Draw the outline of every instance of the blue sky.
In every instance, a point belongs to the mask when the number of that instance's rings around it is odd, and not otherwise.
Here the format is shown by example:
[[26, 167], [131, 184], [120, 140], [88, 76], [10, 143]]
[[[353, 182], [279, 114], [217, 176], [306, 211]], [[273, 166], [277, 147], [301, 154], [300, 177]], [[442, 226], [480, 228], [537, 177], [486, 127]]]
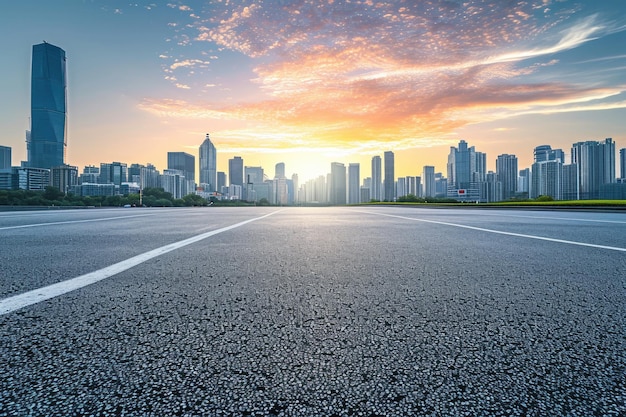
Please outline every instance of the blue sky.
[[303, 179], [327, 173], [331, 161], [362, 163], [362, 176], [369, 175], [369, 160], [387, 149], [396, 151], [397, 175], [420, 175], [423, 165], [432, 164], [444, 172], [448, 149], [462, 139], [488, 155], [488, 168], [494, 169], [497, 154], [516, 153], [523, 169], [531, 164], [533, 147], [546, 143], [569, 153], [572, 142], [613, 138], [620, 149], [626, 142], [626, 1], [497, 0], [485, 1], [330, 1], [181, 1], [159, 2], [25, 0], [0, 4], [1, 41], [4, 58], [1, 73], [0, 144], [13, 147], [13, 164], [25, 159], [24, 131], [28, 128], [30, 97], [30, 57], [32, 45], [44, 40], [65, 49], [68, 59], [68, 163], [80, 166], [112, 161], [152, 163], [163, 170], [167, 151], [184, 151], [195, 154], [207, 131], [218, 148], [218, 169], [227, 170], [227, 158], [242, 155], [246, 165], [263, 165], [271, 176], [275, 162], [287, 162], [287, 173], [298, 172]]

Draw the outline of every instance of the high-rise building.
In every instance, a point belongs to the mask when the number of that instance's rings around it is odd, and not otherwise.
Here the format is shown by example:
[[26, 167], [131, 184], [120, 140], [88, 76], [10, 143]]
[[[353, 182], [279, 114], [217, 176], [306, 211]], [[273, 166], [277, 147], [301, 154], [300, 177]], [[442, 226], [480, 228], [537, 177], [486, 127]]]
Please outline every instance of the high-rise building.
[[66, 111], [67, 107], [66, 86], [66, 60], [65, 51], [58, 47], [44, 42], [33, 46], [32, 55], [31, 90], [31, 129], [27, 136], [28, 166], [48, 169], [65, 164], [65, 155], [67, 143], [66, 133]]
[[238, 185], [243, 187], [244, 183], [244, 167], [243, 160], [240, 156], [236, 156], [229, 160], [229, 176], [231, 185]]
[[562, 176], [563, 165], [560, 160], [546, 160], [548, 161], [537, 162], [532, 165], [532, 179], [530, 198], [536, 198], [540, 196], [549, 196], [556, 200], [561, 200], [563, 197], [563, 174]]
[[100, 166], [99, 183], [104, 184], [110, 183], [115, 185], [119, 187], [123, 182], [127, 182], [127, 163], [113, 162], [111, 163], [101, 163]]
[[226, 187], [227, 183], [227, 176], [225, 172], [219, 171], [217, 173], [217, 184], [218, 192], [223, 194], [223, 188]]
[[372, 159], [371, 175], [371, 179], [370, 196], [372, 200], [377, 200], [381, 201], [383, 198], [381, 191], [382, 175], [382, 164], [380, 156], [374, 156]]
[[422, 175], [424, 183], [424, 191], [423, 196], [427, 198], [428, 197], [432, 197], [436, 196], [435, 181], [435, 166], [424, 166], [423, 169], [423, 175]]
[[600, 187], [605, 184], [615, 183], [615, 147], [611, 138], [608, 138], [603, 141], [589, 141], [574, 143], [572, 147], [572, 164], [576, 164], [577, 168], [578, 195], [578, 199], [596, 199], [600, 198]]
[[384, 154], [384, 200], [389, 201], [394, 201], [396, 196], [395, 195], [395, 170], [394, 153], [391, 151], [385, 151]]
[[626, 180], [626, 148], [622, 148], [619, 152], [620, 168], [620, 178], [624, 180]]
[[552, 149], [550, 145], [539, 145], [534, 150], [534, 162], [538, 162], [553, 161], [558, 160], [565, 164], [565, 156], [564, 152], [560, 149]]
[[167, 162], [168, 170], [177, 170], [181, 171], [186, 180], [195, 181], [195, 157], [192, 155], [185, 152], [168, 152], [167, 157]]
[[515, 196], [517, 189], [518, 167], [518, 161], [516, 155], [502, 154], [497, 157], [496, 162], [496, 169], [497, 181], [502, 182], [502, 200], [508, 200]]
[[344, 163], [333, 162], [331, 163], [330, 184], [330, 199], [329, 197], [330, 204], [337, 205], [346, 205], [346, 171]]
[[281, 162], [275, 165], [275, 178], [286, 178], [285, 171], [285, 163]]
[[517, 191], [520, 193], [525, 193], [527, 197], [529, 196], [530, 186], [530, 181], [531, 175], [529, 167], [519, 171], [519, 173], [517, 185]]
[[469, 147], [465, 141], [461, 140], [457, 148], [451, 146], [448, 158], [447, 170], [448, 176], [448, 197], [474, 201], [480, 199], [480, 183], [485, 181], [486, 177], [486, 154], [475, 151], [475, 147]]
[[247, 166], [244, 168], [245, 178], [245, 182], [248, 184], [262, 184], [265, 180], [265, 176], [263, 168], [261, 166], [257, 167], [251, 167]]
[[199, 179], [205, 190], [210, 192], [217, 191], [217, 168], [216, 149], [214, 145], [211, 141], [208, 132], [205, 139], [199, 149]]
[[10, 169], [12, 165], [11, 166], [12, 160], [12, 151], [11, 147], [4, 146], [0, 146], [0, 170], [3, 169]]
[[350, 163], [348, 167], [348, 204], [356, 204], [360, 203], [361, 198], [360, 193], [360, 163]]
[[62, 165], [63, 166], [54, 167], [50, 169], [50, 177], [51, 185], [59, 190], [64, 193], [68, 193], [73, 186], [78, 184], [78, 169], [76, 166]]

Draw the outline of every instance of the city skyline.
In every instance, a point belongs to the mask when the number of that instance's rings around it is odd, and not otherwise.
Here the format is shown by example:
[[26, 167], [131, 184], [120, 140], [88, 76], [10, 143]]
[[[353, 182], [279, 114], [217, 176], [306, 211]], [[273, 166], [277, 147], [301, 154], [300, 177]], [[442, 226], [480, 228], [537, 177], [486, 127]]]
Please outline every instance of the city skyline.
[[68, 57], [68, 163], [78, 167], [123, 159], [125, 154], [142, 155], [133, 160], [165, 167], [167, 151], [197, 153], [199, 137], [210, 131], [219, 147], [218, 165], [223, 170], [231, 157], [239, 155], [251, 165], [269, 167], [282, 160], [305, 180], [337, 160], [360, 164], [365, 177], [372, 157], [392, 148], [396, 152], [395, 167], [398, 176], [418, 174], [413, 168], [433, 164], [438, 172], [445, 172], [445, 153], [464, 138], [489, 155], [488, 170], [495, 170], [496, 155], [516, 154], [521, 168], [532, 165], [531, 149], [543, 144], [568, 150], [573, 143], [610, 137], [621, 147], [626, 141], [626, 129], [621, 121], [626, 115], [624, 56], [620, 47], [626, 40], [625, 4], [618, 1], [540, 1], [485, 5], [481, 2], [386, 2], [373, 5], [368, 2], [322, 4], [303, 2], [298, 9], [287, 3], [279, 8], [260, 3], [175, 2], [92, 2], [70, 5], [30, 0], [2, 7], [0, 22], [12, 36], [1, 40], [7, 61], [0, 78], [5, 102], [2, 106], [0, 144], [13, 148], [13, 165], [27, 159], [24, 132], [29, 129], [30, 48], [44, 40], [65, 49]]

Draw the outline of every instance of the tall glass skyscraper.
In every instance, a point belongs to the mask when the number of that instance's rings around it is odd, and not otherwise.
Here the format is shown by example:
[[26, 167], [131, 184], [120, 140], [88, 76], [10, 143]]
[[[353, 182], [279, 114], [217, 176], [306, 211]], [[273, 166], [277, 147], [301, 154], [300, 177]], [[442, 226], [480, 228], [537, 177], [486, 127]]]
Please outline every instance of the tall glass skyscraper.
[[391, 202], [395, 200], [395, 170], [394, 153], [391, 151], [385, 151], [384, 154], [384, 185], [383, 189], [384, 193], [384, 200]]
[[217, 172], [216, 153], [216, 149], [209, 137], [208, 132], [204, 141], [199, 148], [200, 173], [200, 184], [208, 184], [208, 191], [219, 191], [217, 185]]
[[381, 186], [382, 180], [382, 164], [380, 156], [374, 156], [372, 159], [371, 175], [370, 198], [374, 200], [382, 200]]
[[33, 46], [32, 59], [31, 86], [31, 131], [27, 138], [28, 166], [33, 167], [50, 169], [64, 164], [67, 143], [66, 114], [67, 103], [66, 90], [66, 60], [65, 51], [58, 47], [44, 42]]

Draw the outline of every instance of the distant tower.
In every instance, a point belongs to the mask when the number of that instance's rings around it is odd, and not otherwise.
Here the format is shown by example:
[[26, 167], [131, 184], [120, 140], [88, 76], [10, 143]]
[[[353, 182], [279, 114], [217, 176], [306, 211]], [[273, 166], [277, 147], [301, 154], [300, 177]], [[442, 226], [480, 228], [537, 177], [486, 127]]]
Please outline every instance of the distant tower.
[[350, 163], [348, 167], [348, 204], [356, 204], [360, 203], [360, 163]]
[[331, 164], [330, 185], [330, 203], [336, 205], [346, 205], [346, 171], [344, 163], [333, 162]]
[[236, 156], [229, 160], [229, 176], [231, 185], [238, 185], [243, 187], [244, 183], [244, 167], [243, 160], [240, 156]]
[[200, 178], [199, 179], [201, 184], [208, 184], [206, 191], [218, 191], [217, 180], [217, 173], [216, 150], [215, 145], [211, 142], [208, 132], [204, 141], [199, 148], [199, 174]]
[[9, 169], [11, 168], [11, 164], [12, 156], [11, 157], [12, 150], [10, 147], [2, 146], [0, 146], [0, 170], [5, 169]]
[[423, 172], [422, 176], [424, 183], [424, 192], [423, 197], [432, 197], [436, 196], [435, 167], [433, 166], [423, 166]]
[[385, 151], [384, 154], [384, 200], [389, 201], [395, 201], [395, 170], [394, 153], [391, 151]]
[[496, 168], [497, 180], [502, 183], [502, 196], [503, 200], [508, 200], [513, 197], [514, 197], [517, 190], [518, 166], [518, 161], [516, 155], [502, 154], [497, 157], [496, 164]]
[[168, 152], [167, 156], [168, 164], [168, 170], [178, 170], [182, 171], [184, 176], [186, 180], [195, 181], [195, 157], [192, 155], [185, 152]]
[[32, 55], [31, 90], [31, 130], [27, 137], [28, 166], [49, 169], [53, 167], [64, 165], [67, 142], [66, 117], [67, 102], [66, 91], [66, 60], [65, 51], [60, 48], [44, 42], [33, 46]]
[[381, 186], [382, 180], [382, 164], [380, 156], [375, 156], [372, 158], [371, 179], [371, 185], [370, 198], [374, 200], [382, 200]]
[[275, 178], [279, 178], [278, 179], [282, 178], [286, 178], [285, 171], [285, 163], [280, 162], [275, 165]]

